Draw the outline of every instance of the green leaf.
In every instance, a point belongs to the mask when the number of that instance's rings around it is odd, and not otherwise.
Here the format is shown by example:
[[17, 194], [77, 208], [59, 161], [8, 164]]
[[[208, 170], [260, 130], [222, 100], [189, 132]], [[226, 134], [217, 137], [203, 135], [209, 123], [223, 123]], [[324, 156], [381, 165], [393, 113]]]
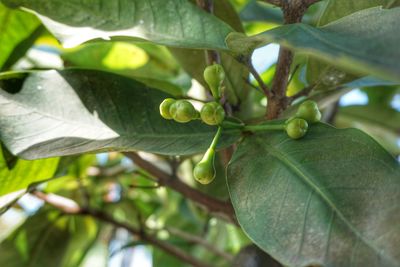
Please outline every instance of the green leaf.
[[52, 178], [57, 168], [59, 158], [53, 158], [41, 160], [29, 161], [18, 159], [15, 164], [11, 170], [8, 168], [6, 160], [3, 156], [3, 151], [0, 145], [0, 196], [21, 189], [27, 188], [30, 184]]
[[324, 124], [311, 125], [308, 135], [299, 140], [291, 140], [283, 133], [261, 133], [248, 136], [239, 146], [228, 167], [227, 180], [232, 200], [239, 223], [250, 238], [260, 247], [284, 265], [295, 266], [320, 265], [325, 266], [399, 266], [400, 256], [397, 249], [400, 243], [398, 222], [400, 209], [400, 164], [372, 139], [361, 131], [353, 129], [339, 130]]
[[368, 97], [368, 104], [371, 105], [380, 105], [384, 107], [390, 107], [393, 99], [397, 92], [399, 92], [400, 93], [399, 87], [397, 86], [374, 86], [372, 87], [362, 88], [362, 92], [366, 93]]
[[321, 26], [335, 21], [341, 18], [361, 10], [379, 6], [381, 6], [384, 8], [389, 8], [397, 6], [400, 4], [400, 0], [367, 0], [359, 1], [337, 0], [328, 0], [323, 13], [320, 18], [318, 25]]
[[174, 95], [183, 95], [182, 90], [176, 85], [172, 83], [179, 73], [179, 66], [172, 56], [165, 47], [161, 47], [146, 43], [116, 42], [95, 42], [82, 45], [72, 49], [67, 49], [62, 52], [62, 58], [67, 62], [68, 66], [86, 68], [107, 71], [133, 78], [151, 87], [155, 87], [168, 93]]
[[78, 266], [87, 250], [92, 243], [97, 233], [97, 227], [92, 219], [88, 218], [65, 218], [55, 217], [49, 212], [41, 212], [29, 218], [26, 222], [13, 233], [10, 237], [0, 244], [0, 265], [10, 267], [41, 267], [45, 266], [60, 267], [74, 267]]
[[227, 41], [230, 48], [238, 53], [249, 53], [256, 47], [267, 44], [271, 42], [276, 42], [295, 51], [304, 53], [319, 59], [330, 62], [336, 66], [351, 70], [356, 73], [367, 73], [396, 81], [400, 81], [400, 51], [397, 46], [400, 41], [400, 29], [396, 23], [400, 14], [400, 8], [395, 8], [388, 10], [377, 8], [371, 8], [353, 14], [320, 28], [316, 28], [305, 24], [295, 24], [282, 26], [266, 32], [250, 37], [239, 36], [239, 34], [235, 33], [230, 34]]
[[[374, 7], [381, 6], [387, 8], [393, 7], [400, 2], [399, 0], [367, 0], [359, 1], [337, 0], [328, 0], [325, 6], [325, 8], [318, 22], [318, 26], [322, 26], [361, 10]], [[320, 89], [330, 85], [323, 84], [325, 80], [329, 82], [329, 76], [341, 76], [341, 79], [336, 79], [336, 83], [339, 84], [343, 82], [347, 82], [355, 78], [353, 75], [349, 74], [344, 71], [333, 68], [330, 62], [322, 62], [316, 59], [310, 58], [307, 71], [307, 78], [310, 84], [317, 83], [322, 80], [322, 84], [319, 84], [318, 88]], [[328, 76], [328, 79], [324, 78]]]
[[265, 4], [264, 2], [251, 1], [242, 9], [240, 13], [240, 17], [243, 21], [248, 22], [261, 21], [279, 24], [283, 24], [284, 21], [283, 16], [281, 9], [275, 6]]
[[[159, 104], [170, 95], [148, 87], [140, 83], [125, 77], [109, 73], [89, 70], [70, 70], [62, 71], [47, 71], [31, 73], [23, 82], [21, 90], [13, 94], [0, 90], [0, 138], [12, 153], [23, 158], [32, 159], [100, 151], [122, 151], [141, 150], [149, 152], [171, 155], [182, 155], [203, 152], [208, 148], [216, 131], [216, 127], [210, 127], [196, 120], [186, 125], [163, 119], [159, 113]], [[235, 130], [227, 130], [220, 143], [221, 147], [234, 143], [240, 137], [240, 132]]]
[[[14, 49], [20, 44], [30, 37], [31, 34], [37, 29], [41, 22], [34, 16], [26, 12], [21, 11], [17, 10], [12, 10], [6, 7], [0, 3], [0, 44], [1, 42], [0, 51], [0, 69], [3, 69], [3, 66], [12, 54]], [[19, 56], [23, 56], [23, 55], [26, 50], [23, 50]]]
[[335, 125], [341, 128], [354, 127], [362, 130], [369, 134], [381, 144], [386, 149], [394, 155], [400, 155], [400, 145], [397, 143], [400, 138], [400, 112], [387, 106], [375, 104], [376, 105], [354, 106], [341, 107], [338, 112], [335, 118]]
[[23, 7], [35, 12], [49, 30], [67, 47], [71, 47], [89, 40], [99, 38], [107, 39], [118, 36], [140, 38], [163, 45], [194, 48], [226, 49], [225, 40], [228, 33], [233, 31], [229, 26], [185, 0], [150, 0], [114, 1], [104, 0], [84, 2], [80, 1], [46, 0], [2, 0], [3, 3], [13, 7]]

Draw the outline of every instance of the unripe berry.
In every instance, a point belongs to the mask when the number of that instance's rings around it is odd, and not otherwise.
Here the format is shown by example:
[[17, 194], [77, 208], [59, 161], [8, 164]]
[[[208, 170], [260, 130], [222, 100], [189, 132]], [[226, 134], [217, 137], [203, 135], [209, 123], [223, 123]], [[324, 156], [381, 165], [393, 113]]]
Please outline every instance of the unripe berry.
[[215, 102], [209, 102], [204, 105], [201, 110], [200, 114], [202, 121], [209, 125], [219, 125], [224, 120], [225, 116], [225, 112], [223, 108], [219, 103]]
[[167, 98], [161, 103], [159, 107], [160, 115], [164, 118], [169, 120], [173, 119], [172, 115], [170, 113], [170, 109], [171, 105], [175, 103], [176, 101], [176, 100], [171, 98]]
[[211, 183], [214, 179], [216, 175], [214, 164], [215, 151], [211, 148], [209, 148], [202, 159], [195, 167], [193, 173], [195, 178], [199, 183], [203, 184], [207, 184]]
[[296, 114], [296, 118], [297, 117], [304, 119], [308, 122], [312, 124], [313, 123], [319, 122], [321, 118], [321, 114], [318, 108], [318, 106], [316, 102], [311, 100], [307, 100], [300, 105]]
[[286, 126], [285, 126], [288, 136], [293, 139], [298, 139], [304, 136], [307, 132], [308, 128], [308, 124], [306, 120], [299, 118], [292, 118], [294, 119], [290, 119], [286, 122]]
[[181, 123], [185, 123], [197, 118], [198, 118], [198, 113], [191, 103], [189, 101], [183, 100], [178, 100], [170, 106], [169, 112], [172, 118], [176, 121]]
[[205, 69], [203, 74], [204, 78], [210, 89], [214, 98], [219, 99], [221, 93], [219, 89], [221, 85], [225, 78], [225, 74], [224, 70], [222, 66], [218, 64], [214, 64], [209, 66]]

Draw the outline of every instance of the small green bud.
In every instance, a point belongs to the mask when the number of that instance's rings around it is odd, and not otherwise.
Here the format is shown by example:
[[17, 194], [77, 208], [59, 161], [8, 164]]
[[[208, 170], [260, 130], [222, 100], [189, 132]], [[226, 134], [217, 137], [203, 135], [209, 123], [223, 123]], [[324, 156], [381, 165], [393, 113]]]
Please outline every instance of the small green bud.
[[209, 148], [205, 154], [202, 159], [195, 167], [193, 173], [195, 178], [199, 183], [203, 184], [207, 184], [211, 183], [214, 179], [216, 175], [214, 164], [215, 151], [211, 148]]
[[304, 119], [308, 122], [312, 124], [313, 123], [319, 122], [321, 119], [321, 114], [319, 110], [318, 106], [316, 102], [311, 100], [307, 100], [300, 105], [296, 114], [296, 118], [297, 117]]
[[201, 110], [200, 114], [202, 121], [209, 125], [219, 125], [224, 120], [225, 116], [225, 112], [223, 108], [219, 103], [215, 102], [209, 102], [204, 105]]
[[169, 111], [170, 114], [174, 120], [181, 123], [185, 123], [197, 118], [198, 118], [198, 112], [190, 102], [185, 100], [178, 100], [170, 106]]
[[170, 113], [170, 109], [171, 105], [175, 103], [176, 101], [176, 100], [171, 98], [167, 98], [160, 104], [159, 108], [160, 114], [164, 119], [168, 119], [169, 120], [173, 119], [173, 118]]
[[308, 124], [306, 120], [299, 118], [292, 118], [287, 121], [285, 126], [288, 136], [293, 139], [298, 139], [304, 136], [307, 132], [308, 128]]
[[209, 87], [211, 91], [213, 96], [215, 99], [219, 99], [221, 95], [220, 88], [225, 78], [225, 74], [224, 70], [222, 66], [218, 64], [214, 64], [207, 67], [206, 68], [203, 75], [205, 80]]

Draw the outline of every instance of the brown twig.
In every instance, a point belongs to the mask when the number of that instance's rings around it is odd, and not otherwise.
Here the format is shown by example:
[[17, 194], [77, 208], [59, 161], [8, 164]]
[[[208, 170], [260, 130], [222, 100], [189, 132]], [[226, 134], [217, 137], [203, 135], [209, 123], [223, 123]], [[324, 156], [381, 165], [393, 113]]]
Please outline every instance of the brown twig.
[[313, 84], [304, 88], [300, 91], [294, 95], [290, 97], [288, 97], [289, 104], [293, 102], [295, 100], [299, 98], [304, 96], [308, 96], [311, 91], [315, 88], [316, 84]]
[[259, 74], [256, 70], [250, 60], [247, 64], [249, 71], [253, 76], [257, 82], [259, 86], [262, 90], [266, 97], [268, 98], [272, 97], [271, 92], [267, 85], [264, 82]]
[[[268, 99], [267, 112], [267, 119], [274, 119], [278, 117], [283, 110], [287, 107], [291, 100], [287, 98], [286, 93], [291, 66], [294, 54], [288, 49], [282, 46], [280, 48], [276, 71], [273, 81], [271, 90], [273, 95]], [[284, 0], [264, 0], [267, 2], [281, 7], [284, 17], [285, 24], [292, 24], [301, 22], [303, 16], [309, 6], [319, 1], [317, 0], [294, 0], [290, 1]]]
[[307, 0], [305, 1], [307, 5], [307, 7], [308, 7], [316, 3], [322, 1], [320, 0]]
[[229, 202], [225, 202], [211, 197], [189, 186], [173, 175], [168, 174], [151, 163], [145, 160], [135, 152], [128, 152], [124, 154], [129, 158], [134, 161], [135, 164], [145, 170], [150, 174], [155, 177], [159, 185], [168, 187], [175, 191], [180, 193], [185, 197], [205, 207], [210, 212], [222, 215], [231, 222], [236, 223], [236, 220], [232, 204]]
[[327, 108], [326, 109], [324, 114], [323, 115], [323, 121], [330, 124], [334, 124], [336, 116], [339, 110], [339, 101], [336, 101]]
[[232, 262], [234, 257], [230, 254], [223, 251], [217, 248], [207, 241], [200, 237], [187, 232], [185, 232], [179, 229], [171, 227], [167, 227], [163, 230], [165, 230], [171, 234], [171, 235], [175, 236], [192, 243], [195, 243], [202, 246], [208, 250], [209, 251], [221, 257], [230, 262]]
[[160, 188], [160, 185], [148, 185], [150, 186], [142, 185], [129, 185], [129, 188], [134, 189], [156, 189]]
[[[290, 1], [291, 0], [263, 0], [267, 3], [280, 7], [282, 7]], [[316, 3], [322, 0], [303, 0], [303, 6], [304, 4], [307, 8], [315, 3]]]
[[118, 221], [108, 214], [101, 211], [88, 208], [84, 208], [80, 207], [77, 203], [70, 199], [56, 195], [50, 194], [46, 194], [39, 191], [35, 191], [31, 194], [44, 201], [48, 204], [56, 208], [66, 215], [79, 215], [77, 216], [87, 215], [97, 219], [101, 221], [109, 223], [116, 227], [126, 229], [130, 233], [143, 241], [163, 250], [167, 253], [172, 255], [183, 261], [196, 267], [211, 267], [211, 266], [198, 260], [184, 251], [164, 241], [158, 239], [154, 236], [146, 234], [142, 229], [138, 229], [124, 222]]

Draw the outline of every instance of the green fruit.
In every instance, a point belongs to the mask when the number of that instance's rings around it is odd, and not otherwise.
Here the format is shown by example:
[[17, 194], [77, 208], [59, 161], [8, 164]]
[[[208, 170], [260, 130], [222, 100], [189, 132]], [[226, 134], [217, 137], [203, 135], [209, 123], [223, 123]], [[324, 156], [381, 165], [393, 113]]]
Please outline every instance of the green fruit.
[[214, 98], [219, 100], [221, 92], [220, 91], [220, 87], [225, 78], [225, 74], [224, 70], [222, 66], [218, 64], [213, 64], [213, 65], [206, 67], [203, 74], [204, 78], [210, 89]]
[[199, 183], [203, 184], [207, 184], [211, 183], [214, 179], [216, 175], [216, 173], [214, 165], [214, 159], [215, 153], [214, 149], [210, 148], [209, 148], [205, 154], [203, 158], [195, 167], [193, 173], [195, 178]]
[[290, 119], [286, 122], [286, 126], [285, 126], [288, 136], [293, 139], [298, 139], [304, 136], [307, 132], [308, 128], [308, 124], [306, 120], [299, 118], [292, 118], [294, 119]]
[[296, 114], [296, 118], [297, 117], [304, 119], [308, 122], [311, 123], [315, 123], [320, 121], [321, 119], [321, 114], [319, 110], [318, 106], [316, 102], [311, 100], [307, 100], [300, 105]]
[[225, 112], [223, 108], [219, 103], [215, 102], [209, 102], [204, 105], [201, 110], [200, 115], [202, 121], [209, 125], [219, 125], [224, 120], [225, 116]]
[[172, 118], [176, 121], [181, 123], [185, 123], [195, 119], [199, 117], [198, 112], [190, 102], [185, 100], [178, 100], [170, 106], [169, 111], [170, 114]]
[[161, 103], [159, 107], [160, 115], [164, 118], [169, 120], [173, 119], [172, 115], [170, 113], [170, 109], [171, 105], [175, 103], [176, 101], [176, 100], [171, 98], [167, 98]]

